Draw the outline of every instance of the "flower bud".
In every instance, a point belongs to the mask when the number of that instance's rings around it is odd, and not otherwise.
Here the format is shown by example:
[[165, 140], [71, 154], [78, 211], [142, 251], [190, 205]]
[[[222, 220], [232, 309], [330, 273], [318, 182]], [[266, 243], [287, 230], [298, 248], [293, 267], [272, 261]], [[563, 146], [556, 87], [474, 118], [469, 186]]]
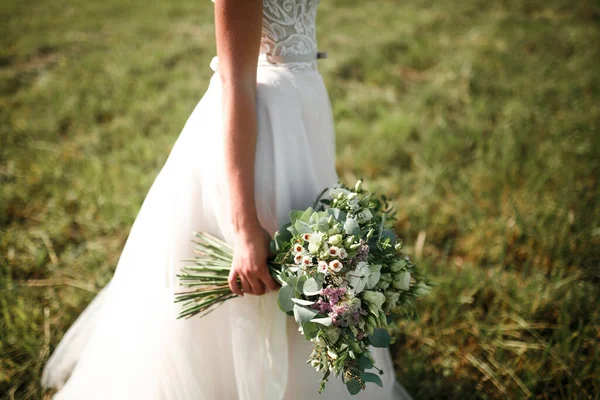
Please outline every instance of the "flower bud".
[[355, 185], [354, 190], [355, 192], [360, 193], [362, 188], [362, 180], [358, 180]]

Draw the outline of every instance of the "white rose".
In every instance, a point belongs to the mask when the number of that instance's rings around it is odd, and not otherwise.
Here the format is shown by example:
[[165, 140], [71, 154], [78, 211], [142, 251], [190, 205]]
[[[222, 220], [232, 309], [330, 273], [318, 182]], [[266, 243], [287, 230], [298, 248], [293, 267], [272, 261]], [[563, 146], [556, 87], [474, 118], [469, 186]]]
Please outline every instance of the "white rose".
[[342, 242], [342, 238], [343, 239], [341, 234], [337, 234], [330, 236], [328, 240], [329, 244], [333, 245], [337, 245]]
[[320, 246], [318, 243], [313, 242], [309, 242], [308, 249], [308, 250], [311, 254], [315, 254], [318, 253]]

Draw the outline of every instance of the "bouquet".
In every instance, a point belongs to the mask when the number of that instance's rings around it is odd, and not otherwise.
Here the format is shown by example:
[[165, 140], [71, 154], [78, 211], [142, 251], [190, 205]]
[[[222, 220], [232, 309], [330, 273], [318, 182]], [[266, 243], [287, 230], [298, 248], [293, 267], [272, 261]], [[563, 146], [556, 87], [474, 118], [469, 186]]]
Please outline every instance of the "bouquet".
[[[352, 189], [340, 183], [320, 194], [312, 207], [302, 211], [296, 210], [290, 212], [290, 221], [277, 232], [271, 242], [271, 249], [275, 256], [268, 264], [272, 276], [282, 285], [278, 293], [278, 303], [281, 310], [295, 318], [301, 332], [314, 346], [307, 362], [323, 374], [320, 384], [321, 393], [331, 373], [342, 378], [351, 394], [358, 394], [369, 382], [382, 385], [380, 376], [383, 372], [375, 364], [368, 347], [388, 347], [392, 339], [388, 331], [388, 324], [397, 316], [415, 316], [414, 300], [430, 291], [431, 283], [401, 251], [402, 245], [390, 227], [395, 214], [384, 196], [377, 196], [362, 189], [362, 181], [358, 181]], [[190, 287], [189, 291], [176, 294], [176, 302], [184, 303], [179, 318], [203, 315], [225, 301], [236, 296], [230, 291], [227, 280], [233, 258], [233, 249], [223, 241], [206, 233], [196, 232], [196, 244], [194, 265], [183, 269], [179, 277], [183, 286]]]

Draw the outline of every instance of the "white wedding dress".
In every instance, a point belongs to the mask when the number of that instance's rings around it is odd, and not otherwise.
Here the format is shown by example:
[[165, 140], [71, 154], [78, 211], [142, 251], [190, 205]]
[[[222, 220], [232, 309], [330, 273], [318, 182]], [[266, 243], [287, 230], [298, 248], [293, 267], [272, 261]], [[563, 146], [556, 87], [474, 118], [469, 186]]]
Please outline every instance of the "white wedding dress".
[[[263, 296], [248, 296], [231, 300], [203, 318], [177, 319], [178, 305], [173, 303], [178, 270], [192, 255], [192, 231], [206, 231], [232, 242], [222, 136], [221, 83], [218, 74], [218, 60], [215, 56], [210, 66], [214, 71], [208, 88], [191, 115], [145, 199], [121, 255], [113, 278], [69, 329], [45, 366], [42, 380], [43, 386], [58, 388], [55, 399], [162, 400], [242, 399], [246, 400], [279, 399], [410, 399], [396, 380], [391, 357], [388, 349], [373, 349], [377, 365], [385, 371], [383, 389], [372, 384], [357, 396], [350, 396], [340, 380], [332, 376], [323, 394], [318, 394], [320, 374], [305, 362], [310, 353], [310, 345], [297, 330], [294, 320], [278, 310], [275, 291]], [[330, 101], [322, 77], [317, 70], [315, 25], [318, 0], [264, 0], [262, 40], [257, 73], [257, 102], [258, 134], [255, 165], [257, 210], [261, 224], [272, 234], [287, 220], [289, 210], [309, 207], [319, 192], [336, 182], [334, 126]], [[313, 59], [301, 61], [309, 52]]]

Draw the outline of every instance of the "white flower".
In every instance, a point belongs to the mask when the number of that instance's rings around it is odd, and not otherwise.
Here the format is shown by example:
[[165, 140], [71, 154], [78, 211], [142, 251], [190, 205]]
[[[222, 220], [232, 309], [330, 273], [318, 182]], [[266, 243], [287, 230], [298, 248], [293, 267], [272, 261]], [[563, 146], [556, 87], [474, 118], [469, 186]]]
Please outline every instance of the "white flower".
[[356, 192], [360, 192], [362, 188], [362, 180], [358, 180], [355, 185], [354, 190]]
[[313, 257], [307, 256], [303, 256], [302, 259], [302, 265], [307, 266], [309, 266], [313, 265], [312, 258]]
[[402, 271], [397, 273], [393, 275], [394, 281], [392, 284], [393, 287], [397, 289], [404, 290], [406, 291], [409, 290], [411, 277], [410, 272], [406, 271]]
[[296, 254], [294, 258], [295, 263], [300, 264], [302, 262], [303, 256], [302, 254]]
[[330, 349], [327, 352], [327, 353], [332, 359], [336, 359], [338, 358], [338, 354], [334, 351]]
[[347, 253], [346, 249], [342, 247], [341, 249], [340, 247], [340, 253], [339, 255], [341, 259], [345, 259], [347, 257]]
[[323, 244], [322, 243], [323, 237], [324, 234], [321, 232], [315, 232], [317, 233], [308, 234], [309, 236], [309, 240], [308, 238], [309, 243], [315, 243], [319, 245]]
[[328, 251], [328, 254], [331, 256], [336, 257], [340, 256], [340, 252], [341, 252], [339, 247], [335, 246], [331, 246]]
[[293, 246], [295, 252], [298, 253], [302, 253], [304, 251], [304, 247], [300, 244], [298, 243]]
[[304, 233], [302, 236], [303, 240], [306, 241], [310, 241], [312, 235], [309, 233]]
[[328, 240], [328, 243], [332, 245], [337, 245], [342, 242], [342, 238], [343, 239], [341, 234], [337, 234], [330, 236]]
[[322, 273], [327, 274], [328, 270], [328, 265], [326, 261], [320, 260], [318, 263], [318, 269], [317, 267], [318, 272]]
[[312, 254], [316, 254], [318, 251], [320, 246], [318, 244], [314, 243], [309, 243], [308, 247], [308, 251]]
[[329, 267], [332, 271], [337, 272], [338, 272], [343, 268], [343, 264], [338, 260], [334, 260], [329, 263]]

